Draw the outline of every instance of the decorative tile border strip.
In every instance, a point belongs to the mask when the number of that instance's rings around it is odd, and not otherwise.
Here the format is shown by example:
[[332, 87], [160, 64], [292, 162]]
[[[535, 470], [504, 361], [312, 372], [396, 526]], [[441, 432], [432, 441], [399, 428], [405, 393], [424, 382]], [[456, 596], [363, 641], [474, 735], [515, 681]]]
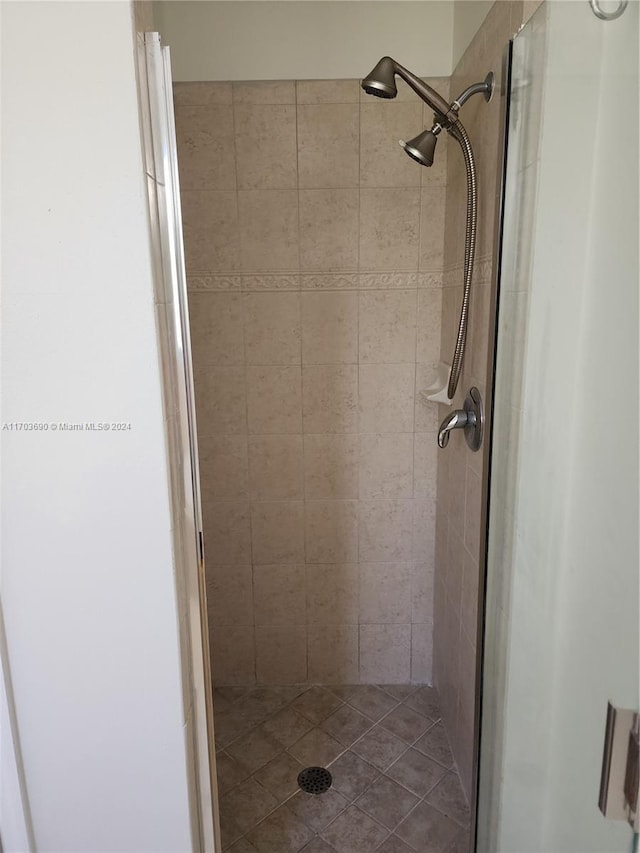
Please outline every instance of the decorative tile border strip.
[[219, 275], [198, 274], [187, 276], [187, 287], [188, 291], [197, 292], [212, 292], [239, 291], [242, 289], [241, 278], [239, 275]]
[[258, 274], [254, 275], [242, 275], [242, 289], [245, 291], [267, 291], [296, 290], [300, 290], [300, 276], [297, 274], [285, 274], [263, 275]]
[[418, 286], [418, 272], [369, 272], [359, 274], [359, 285], [361, 289], [381, 289], [414, 288]]
[[358, 275], [355, 273], [341, 273], [329, 274], [314, 273], [301, 275], [301, 286], [302, 290], [333, 290], [358, 289]]
[[233, 292], [309, 290], [383, 290], [425, 288], [442, 288], [445, 275], [449, 275], [452, 285], [459, 277], [462, 271], [450, 270], [447, 274], [439, 270], [417, 272], [404, 271], [366, 272], [307, 273], [255, 274], [197, 272], [187, 276], [187, 287], [190, 292]]

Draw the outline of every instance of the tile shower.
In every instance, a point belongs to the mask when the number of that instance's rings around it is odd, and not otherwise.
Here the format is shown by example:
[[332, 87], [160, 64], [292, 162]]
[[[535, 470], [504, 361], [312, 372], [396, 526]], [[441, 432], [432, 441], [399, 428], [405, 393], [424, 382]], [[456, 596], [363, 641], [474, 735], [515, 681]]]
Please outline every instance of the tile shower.
[[[431, 112], [400, 82], [396, 101], [377, 101], [362, 94], [355, 80], [254, 83], [177, 83], [175, 101], [197, 406], [221, 801], [226, 848], [238, 853], [259, 850], [452, 852], [469, 848], [466, 802], [472, 797], [478, 591], [480, 586], [483, 453], [471, 454], [456, 433], [445, 453], [436, 454], [436, 427], [447, 411], [420, 398], [439, 360], [450, 361], [461, 295], [464, 236], [464, 169], [455, 144], [439, 144], [433, 168], [421, 169], [405, 156], [396, 142], [430, 125]], [[465, 367], [454, 406], [459, 409], [467, 389], [475, 384], [489, 401], [489, 337], [500, 100], [472, 100], [463, 113], [478, 162], [480, 200], [478, 246]], [[494, 5], [451, 76], [427, 81], [447, 98], [494, 70], [500, 92], [503, 47], [540, 3], [504, 1]], [[333, 801], [344, 800], [333, 815], [331, 803], [309, 816], [290, 782], [307, 763], [327, 764], [334, 773]], [[403, 762], [426, 759], [437, 767], [428, 791], [417, 791], [394, 774]], [[360, 791], [341, 789], [340, 762], [365, 762], [371, 776]], [[331, 828], [346, 814], [360, 836], [344, 842]], [[382, 715], [360, 705], [368, 691], [393, 703]], [[446, 759], [419, 746], [431, 730], [446, 748]], [[400, 734], [390, 722], [411, 712], [415, 728]], [[410, 696], [429, 696], [429, 713], [410, 704]], [[264, 815], [249, 807], [269, 793]], [[258, 750], [260, 767], [246, 760]], [[305, 738], [316, 746], [304, 753]]]

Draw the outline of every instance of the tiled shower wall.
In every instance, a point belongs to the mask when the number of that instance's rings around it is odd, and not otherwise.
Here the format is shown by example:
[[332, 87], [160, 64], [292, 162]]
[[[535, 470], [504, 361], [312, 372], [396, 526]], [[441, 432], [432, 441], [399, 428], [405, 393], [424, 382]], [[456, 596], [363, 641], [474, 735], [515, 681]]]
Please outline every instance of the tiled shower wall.
[[[255, 83], [182, 83], [174, 86], [197, 407], [214, 681], [218, 684], [310, 682], [347, 683], [431, 682], [437, 406], [420, 400], [416, 393], [428, 383], [439, 356], [447, 146], [441, 145], [435, 167], [422, 170], [405, 156], [396, 140], [416, 135], [432, 117], [406, 87], [395, 102], [382, 102], [362, 94], [356, 80]], [[430, 81], [447, 97], [447, 78]]]
[[[447, 451], [438, 456], [438, 498], [436, 532], [436, 565], [434, 599], [434, 680], [440, 692], [443, 717], [468, 798], [472, 792], [478, 597], [481, 552], [482, 486], [485, 458], [483, 452], [471, 453], [460, 431], [452, 435]], [[489, 104], [475, 96], [462, 108], [461, 119], [469, 134], [477, 162], [479, 202], [476, 259], [471, 302], [470, 327], [463, 373], [453, 405], [459, 409], [470, 387], [478, 386], [487, 408], [491, 391], [488, 357], [493, 267], [493, 249], [499, 137], [501, 114], [502, 56], [509, 39], [531, 15], [540, 3], [503, 0], [494, 4], [451, 77], [451, 94], [453, 98], [472, 83], [483, 80], [490, 69], [497, 76], [494, 97]], [[451, 141], [447, 184], [442, 329], [442, 359], [451, 364], [462, 294], [462, 272], [466, 203], [465, 169], [461, 154]], [[449, 410], [442, 407], [441, 417]]]

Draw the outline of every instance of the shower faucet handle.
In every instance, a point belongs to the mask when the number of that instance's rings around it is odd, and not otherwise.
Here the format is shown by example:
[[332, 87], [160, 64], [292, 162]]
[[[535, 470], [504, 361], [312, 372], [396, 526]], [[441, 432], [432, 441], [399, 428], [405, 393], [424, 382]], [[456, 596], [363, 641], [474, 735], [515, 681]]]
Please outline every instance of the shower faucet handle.
[[440, 448], [445, 448], [448, 444], [451, 431], [455, 429], [464, 429], [466, 442], [472, 451], [477, 451], [481, 446], [484, 428], [484, 409], [480, 392], [476, 387], [472, 387], [467, 396], [462, 410], [455, 410], [445, 418], [440, 426], [438, 434], [438, 444]]
[[455, 429], [465, 428], [468, 424], [468, 414], [463, 410], [455, 410], [446, 417], [440, 426], [438, 434], [438, 444], [440, 448], [445, 448], [448, 444], [450, 436], [450, 432]]

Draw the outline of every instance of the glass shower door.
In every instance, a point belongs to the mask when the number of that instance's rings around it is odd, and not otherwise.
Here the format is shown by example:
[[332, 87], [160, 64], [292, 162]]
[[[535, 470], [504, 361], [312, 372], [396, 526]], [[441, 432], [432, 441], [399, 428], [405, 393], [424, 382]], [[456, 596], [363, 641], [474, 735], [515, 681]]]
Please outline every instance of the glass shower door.
[[638, 3], [631, 3], [618, 20], [597, 19], [587, 2], [545, 2], [514, 40], [497, 343], [489, 521], [477, 850], [505, 853], [619, 853], [632, 850], [633, 832], [628, 824], [605, 819], [598, 807], [607, 703], [638, 711]]

